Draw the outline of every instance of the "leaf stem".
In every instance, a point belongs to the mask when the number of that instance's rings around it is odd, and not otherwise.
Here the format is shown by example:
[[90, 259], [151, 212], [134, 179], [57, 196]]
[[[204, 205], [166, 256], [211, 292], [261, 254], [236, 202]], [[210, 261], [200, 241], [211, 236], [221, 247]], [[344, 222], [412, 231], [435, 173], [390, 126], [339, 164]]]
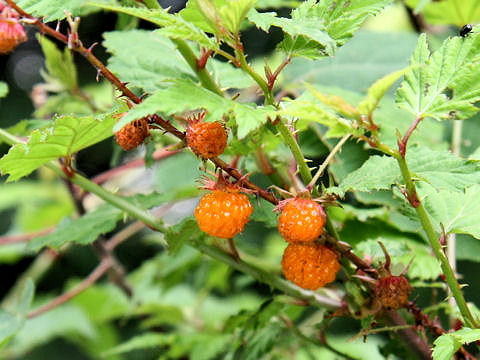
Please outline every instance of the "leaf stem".
[[223, 93], [215, 82], [209, 73], [206, 68], [199, 68], [197, 65], [197, 58], [189, 46], [186, 41], [178, 39], [172, 39], [172, 41], [177, 47], [177, 48], [190, 67], [197, 75], [202, 85], [207, 89], [223, 97]]
[[476, 323], [468, 307], [458, 282], [446, 256], [443, 251], [442, 246], [438, 238], [428, 215], [422, 203], [419, 199], [416, 193], [416, 188], [407, 165], [405, 158], [398, 153], [395, 157], [400, 167], [401, 172], [407, 188], [407, 198], [415, 209], [418, 217], [426, 234], [435, 255], [439, 261], [447, 283], [453, 295], [457, 302], [460, 311], [464, 319], [466, 326], [474, 328], [476, 327]]

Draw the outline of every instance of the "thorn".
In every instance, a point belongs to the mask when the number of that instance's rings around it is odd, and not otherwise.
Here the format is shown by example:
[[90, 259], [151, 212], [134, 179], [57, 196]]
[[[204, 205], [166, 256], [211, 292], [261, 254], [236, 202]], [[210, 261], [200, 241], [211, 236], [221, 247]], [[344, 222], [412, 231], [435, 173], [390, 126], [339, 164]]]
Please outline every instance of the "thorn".
[[87, 50], [87, 52], [91, 54], [93, 49], [94, 49], [94, 47], [98, 45], [98, 42], [94, 42]]
[[99, 82], [100, 80], [100, 78], [102, 74], [100, 69], [97, 69], [96, 81]]

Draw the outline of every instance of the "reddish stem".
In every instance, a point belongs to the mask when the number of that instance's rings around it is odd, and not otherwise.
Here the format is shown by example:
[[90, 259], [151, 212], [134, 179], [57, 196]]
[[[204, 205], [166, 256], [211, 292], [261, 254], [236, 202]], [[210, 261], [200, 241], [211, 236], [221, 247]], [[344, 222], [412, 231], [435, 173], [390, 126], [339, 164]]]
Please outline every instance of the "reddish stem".
[[54, 227], [50, 227], [45, 229], [25, 234], [13, 235], [1, 236], [0, 239], [0, 246], [3, 245], [14, 244], [16, 243], [27, 242], [34, 238], [45, 235], [55, 230], [55, 228]]
[[267, 84], [270, 91], [274, 86], [276, 80], [281, 71], [283, 70], [286, 65], [290, 63], [291, 59], [292, 58], [288, 57], [283, 60], [283, 61], [278, 67], [273, 74], [268, 73], [267, 76]]
[[201, 57], [196, 61], [198, 70], [204, 69], [208, 60], [212, 54], [214, 52], [211, 49], [206, 51], [202, 47], [201, 53]]
[[398, 141], [399, 152], [402, 157], [405, 157], [407, 143], [411, 135], [418, 125], [423, 118], [424, 117], [417, 117], [412, 123], [401, 141]]

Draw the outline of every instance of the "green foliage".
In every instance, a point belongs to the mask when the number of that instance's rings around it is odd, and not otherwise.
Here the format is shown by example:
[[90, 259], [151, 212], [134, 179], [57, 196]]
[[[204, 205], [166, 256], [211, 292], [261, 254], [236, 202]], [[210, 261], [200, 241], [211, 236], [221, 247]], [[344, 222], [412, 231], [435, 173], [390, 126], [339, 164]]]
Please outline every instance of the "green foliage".
[[368, 16], [376, 14], [385, 6], [392, 2], [388, 0], [380, 1], [365, 0], [353, 2], [347, 1], [336, 1], [328, 0], [322, 1], [310, 0], [303, 3], [291, 13], [291, 19], [278, 17], [273, 13], [260, 13], [254, 10], [249, 13], [248, 19], [258, 27], [267, 32], [271, 26], [279, 27], [288, 35], [277, 47], [291, 57], [301, 56], [311, 59], [316, 59], [323, 56], [330, 56], [334, 54], [337, 48], [341, 46], [351, 38], [354, 33]]
[[440, 49], [431, 53], [428, 47], [426, 35], [422, 34], [419, 39], [417, 47], [410, 60], [410, 64], [413, 68], [406, 74], [405, 79], [397, 92], [396, 101], [399, 106], [414, 114], [417, 118], [430, 117], [439, 120], [450, 118], [455, 119], [465, 119], [471, 117], [479, 110], [474, 104], [480, 100], [480, 82], [478, 77], [480, 66], [478, 59], [480, 48], [480, 36], [476, 34], [463, 38], [458, 36], [445, 40]]
[[407, 0], [406, 2], [410, 7], [415, 8], [415, 12], [422, 12], [428, 22], [434, 24], [450, 24], [455, 25], [460, 28], [467, 23], [477, 23], [480, 19], [480, 1], [476, 0], [464, 0], [460, 3], [455, 0], [438, 1], [430, 0]]
[[266, 123], [269, 117], [274, 119], [275, 113], [274, 108], [270, 106], [260, 107], [255, 107], [249, 104], [243, 104], [222, 97], [188, 80], [178, 80], [170, 84], [168, 88], [159, 90], [154, 93], [150, 97], [134, 108], [115, 125], [114, 130], [117, 130], [126, 124], [134, 120], [159, 112], [168, 115], [176, 113], [181, 113], [188, 110], [202, 108], [206, 110], [208, 118], [214, 120], [219, 120], [225, 115], [230, 113], [234, 116], [237, 128], [237, 135], [240, 140]]
[[463, 344], [467, 344], [476, 341], [480, 339], [480, 330], [478, 329], [464, 328], [453, 333], [444, 334], [436, 339], [434, 343], [433, 354], [433, 360], [448, 360], [452, 358], [457, 351]]
[[14, 145], [7, 154], [0, 161], [0, 169], [3, 174], [10, 174], [8, 181], [15, 181], [22, 177], [27, 175], [44, 164], [60, 157], [66, 157], [71, 156], [78, 151], [101, 141], [111, 136], [113, 126], [117, 119], [113, 114], [108, 114], [98, 117], [89, 116], [78, 118], [70, 116], [66, 116], [57, 118], [52, 126], [44, 130], [35, 130], [31, 135], [27, 143]]
[[86, 15], [95, 11], [95, 9], [86, 5], [88, 1], [86, 0], [67, 0], [62, 2], [60, 7], [56, 0], [17, 0], [16, 4], [27, 12], [32, 14], [35, 16], [43, 17], [46, 22], [65, 19], [65, 10], [76, 16], [81, 16]]
[[0, 81], [0, 98], [6, 97], [8, 93], [8, 86], [6, 82]]

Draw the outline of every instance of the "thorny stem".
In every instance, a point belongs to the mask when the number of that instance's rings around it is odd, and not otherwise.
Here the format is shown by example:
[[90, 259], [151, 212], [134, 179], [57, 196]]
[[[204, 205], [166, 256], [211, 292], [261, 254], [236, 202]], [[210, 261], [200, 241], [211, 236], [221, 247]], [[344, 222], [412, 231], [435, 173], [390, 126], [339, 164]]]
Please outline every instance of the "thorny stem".
[[401, 156], [405, 157], [406, 149], [408, 141], [411, 135], [418, 125], [423, 119], [423, 117], [417, 117], [412, 123], [409, 128], [406, 132], [402, 140], [398, 142], [399, 152]]
[[32, 318], [40, 315], [68, 301], [79, 294], [84, 291], [96, 282], [105, 272], [111, 268], [112, 264], [111, 258], [104, 258], [100, 263], [84, 280], [75, 287], [54, 299], [48, 303], [28, 313], [27, 318]]

